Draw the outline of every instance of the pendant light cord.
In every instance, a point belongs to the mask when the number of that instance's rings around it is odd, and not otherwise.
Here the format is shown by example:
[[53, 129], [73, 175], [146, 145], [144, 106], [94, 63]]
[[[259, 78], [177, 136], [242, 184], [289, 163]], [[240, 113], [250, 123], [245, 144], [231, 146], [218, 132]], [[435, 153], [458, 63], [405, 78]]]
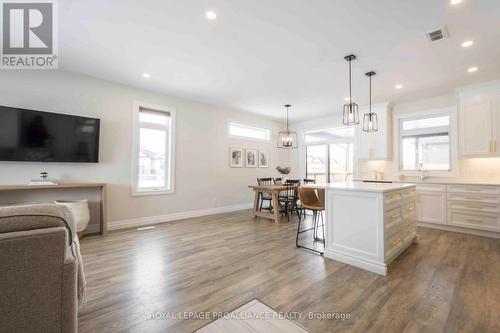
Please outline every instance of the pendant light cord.
[[350, 97], [349, 103], [350, 105], [350, 109], [352, 109], [352, 95], [351, 78], [351, 61], [353, 60], [349, 60], [349, 92], [350, 96], [349, 99]]
[[289, 106], [286, 107], [287, 111], [287, 132], [289, 132]]
[[371, 119], [372, 109], [372, 77], [370, 74], [369, 81], [369, 109], [370, 117]]

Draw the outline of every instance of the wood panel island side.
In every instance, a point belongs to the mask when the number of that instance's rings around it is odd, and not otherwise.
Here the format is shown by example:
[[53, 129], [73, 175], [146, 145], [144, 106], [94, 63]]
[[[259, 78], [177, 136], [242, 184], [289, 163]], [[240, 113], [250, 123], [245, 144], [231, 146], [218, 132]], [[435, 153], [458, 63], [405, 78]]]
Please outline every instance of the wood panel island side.
[[388, 264], [413, 243], [416, 238], [416, 197], [414, 184], [349, 182], [349, 183], [315, 184], [307, 187], [325, 189], [325, 222], [326, 242], [324, 256], [351, 265], [386, 276]]

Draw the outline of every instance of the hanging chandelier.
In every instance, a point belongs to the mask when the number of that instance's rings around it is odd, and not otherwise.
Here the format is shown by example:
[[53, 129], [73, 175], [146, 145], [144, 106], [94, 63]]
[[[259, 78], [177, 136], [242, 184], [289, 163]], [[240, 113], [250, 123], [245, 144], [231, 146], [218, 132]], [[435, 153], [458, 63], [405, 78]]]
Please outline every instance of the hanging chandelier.
[[378, 131], [378, 123], [377, 114], [372, 112], [372, 76], [376, 75], [375, 71], [371, 71], [364, 74], [369, 77], [369, 113], [365, 114], [364, 113], [363, 122], [363, 131], [368, 132], [374, 132]]
[[358, 104], [354, 103], [352, 97], [351, 71], [351, 62], [356, 59], [356, 56], [351, 54], [343, 58], [348, 61], [349, 75], [349, 103], [344, 104], [343, 109], [343, 124], [348, 126], [355, 125], [359, 124], [359, 117]]
[[297, 133], [289, 130], [289, 108], [292, 106], [289, 104], [287, 104], [283, 106], [287, 107], [286, 108], [286, 131], [283, 131], [279, 132], [277, 144], [277, 148], [290, 149], [297, 148]]

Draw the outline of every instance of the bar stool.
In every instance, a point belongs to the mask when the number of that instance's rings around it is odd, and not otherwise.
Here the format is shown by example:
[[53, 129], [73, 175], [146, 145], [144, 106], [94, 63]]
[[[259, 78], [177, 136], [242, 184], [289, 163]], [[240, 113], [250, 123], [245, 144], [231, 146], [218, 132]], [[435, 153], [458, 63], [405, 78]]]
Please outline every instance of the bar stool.
[[[322, 213], [325, 209], [324, 202], [322, 205], [314, 189], [310, 188], [304, 188], [302, 187], [298, 189], [298, 195], [304, 209], [313, 211], [313, 224], [312, 228], [301, 230], [301, 220], [299, 217], [299, 221], [296, 238], [296, 247], [303, 248], [323, 255], [323, 252], [318, 250], [301, 245], [299, 245], [299, 235], [302, 233], [313, 230], [313, 241], [321, 241], [325, 246], [325, 240], [324, 223]], [[319, 227], [318, 222], [320, 216], [321, 218], [321, 225], [323, 238], [317, 237], [317, 231]]]

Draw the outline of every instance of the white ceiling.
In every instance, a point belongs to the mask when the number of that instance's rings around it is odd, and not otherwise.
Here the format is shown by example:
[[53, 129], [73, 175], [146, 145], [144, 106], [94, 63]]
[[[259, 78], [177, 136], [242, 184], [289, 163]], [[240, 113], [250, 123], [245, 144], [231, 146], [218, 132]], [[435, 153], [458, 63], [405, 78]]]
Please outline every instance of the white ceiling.
[[[368, 82], [363, 73], [374, 69], [378, 74], [373, 78], [374, 102], [390, 101], [401, 102], [450, 93], [455, 87], [500, 78], [500, 0], [466, 0], [453, 7], [448, 0], [260, 0], [149, 0], [65, 0], [59, 2], [60, 68], [219, 106], [257, 113], [276, 118], [285, 116], [283, 104], [290, 103], [292, 120], [321, 116], [339, 112], [347, 94], [347, 66], [342, 57], [352, 52], [359, 57], [353, 65], [353, 100], [362, 106], [367, 104]], [[424, 33], [446, 24], [451, 38], [435, 43], [428, 42]], [[207, 21], [204, 12], [210, 9], [217, 13], [217, 21]], [[467, 39], [473, 39], [476, 45], [466, 50], [459, 45]], [[466, 73], [472, 65], [480, 67], [475, 74]], [[405, 85], [401, 90], [394, 90], [396, 82]], [[152, 74], [149, 80], [142, 77], [143, 71]]]

